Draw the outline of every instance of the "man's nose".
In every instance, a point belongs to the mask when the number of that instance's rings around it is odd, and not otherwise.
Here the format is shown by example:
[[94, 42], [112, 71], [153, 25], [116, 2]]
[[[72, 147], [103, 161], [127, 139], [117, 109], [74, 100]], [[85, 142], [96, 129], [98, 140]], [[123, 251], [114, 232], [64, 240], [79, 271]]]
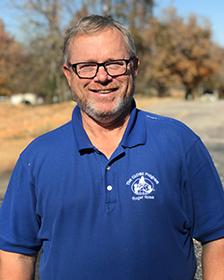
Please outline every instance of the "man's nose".
[[95, 81], [102, 82], [108, 81], [112, 80], [112, 78], [107, 72], [103, 65], [102, 65], [100, 66], [99, 67], [97, 73], [94, 79]]

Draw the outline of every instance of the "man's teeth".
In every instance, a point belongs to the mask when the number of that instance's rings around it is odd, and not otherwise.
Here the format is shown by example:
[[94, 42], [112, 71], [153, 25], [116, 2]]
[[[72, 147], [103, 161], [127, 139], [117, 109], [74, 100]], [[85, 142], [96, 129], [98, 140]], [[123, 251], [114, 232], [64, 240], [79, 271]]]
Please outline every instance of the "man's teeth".
[[108, 93], [110, 93], [114, 90], [110, 89], [104, 89], [100, 90], [94, 90], [94, 92], [105, 94]]

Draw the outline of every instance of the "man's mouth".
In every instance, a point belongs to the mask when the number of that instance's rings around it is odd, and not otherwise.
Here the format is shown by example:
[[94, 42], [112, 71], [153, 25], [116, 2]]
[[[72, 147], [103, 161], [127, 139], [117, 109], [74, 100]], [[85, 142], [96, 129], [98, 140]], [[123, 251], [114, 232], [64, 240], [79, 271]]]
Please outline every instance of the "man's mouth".
[[115, 88], [101, 89], [91, 89], [89, 90], [95, 93], [102, 94], [109, 94], [117, 90], [118, 88], [117, 87]]

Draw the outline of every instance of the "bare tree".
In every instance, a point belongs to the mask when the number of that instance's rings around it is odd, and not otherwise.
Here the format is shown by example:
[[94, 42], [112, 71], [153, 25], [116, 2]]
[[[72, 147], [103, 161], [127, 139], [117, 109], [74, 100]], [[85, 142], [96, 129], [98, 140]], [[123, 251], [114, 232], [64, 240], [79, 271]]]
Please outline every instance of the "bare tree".
[[30, 35], [28, 40], [29, 58], [28, 60], [30, 65], [26, 67], [31, 69], [31, 73], [25, 78], [31, 81], [28, 82], [31, 91], [32, 89], [45, 96], [47, 102], [51, 102], [55, 97], [60, 101], [67, 99], [67, 92], [63, 80], [62, 74], [60, 69], [61, 63], [61, 53], [63, 41], [63, 34], [65, 26], [67, 25], [70, 19], [77, 9], [76, 1], [72, 0], [65, 1], [63, 0], [23, 0], [18, 3], [12, 0], [14, 6], [26, 15], [25, 20], [28, 34]]

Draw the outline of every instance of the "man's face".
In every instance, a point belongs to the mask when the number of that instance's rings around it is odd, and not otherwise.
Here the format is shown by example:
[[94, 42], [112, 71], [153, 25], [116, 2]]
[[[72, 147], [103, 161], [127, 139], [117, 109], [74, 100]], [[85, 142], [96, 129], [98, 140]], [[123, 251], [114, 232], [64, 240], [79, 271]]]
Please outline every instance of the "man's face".
[[[134, 92], [134, 81], [137, 71], [133, 66], [132, 62], [130, 62], [127, 67], [127, 72], [123, 75], [115, 77], [109, 76], [103, 67], [99, 67], [97, 75], [93, 79], [80, 78], [73, 72], [71, 68], [64, 65], [64, 73], [67, 79], [75, 100], [80, 107], [83, 113], [98, 121], [113, 121], [125, 112], [130, 105]], [[121, 59], [129, 59], [130, 55], [121, 33], [115, 29], [106, 29], [96, 33], [79, 35], [72, 40], [69, 47], [69, 63], [73, 64], [81, 62], [93, 62], [102, 63], [106, 61]]]

